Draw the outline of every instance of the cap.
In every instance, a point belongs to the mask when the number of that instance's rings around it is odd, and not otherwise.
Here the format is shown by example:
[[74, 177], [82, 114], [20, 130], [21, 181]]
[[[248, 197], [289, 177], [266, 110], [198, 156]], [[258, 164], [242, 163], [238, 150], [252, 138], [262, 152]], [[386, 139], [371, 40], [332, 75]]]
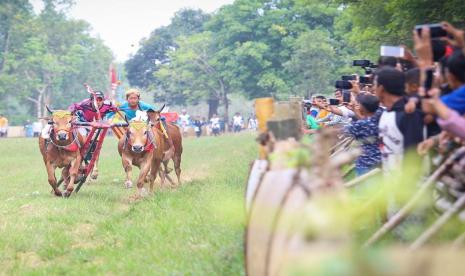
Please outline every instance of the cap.
[[103, 100], [104, 96], [103, 92], [99, 91], [95, 91], [94, 94], [96, 98], [102, 98]]

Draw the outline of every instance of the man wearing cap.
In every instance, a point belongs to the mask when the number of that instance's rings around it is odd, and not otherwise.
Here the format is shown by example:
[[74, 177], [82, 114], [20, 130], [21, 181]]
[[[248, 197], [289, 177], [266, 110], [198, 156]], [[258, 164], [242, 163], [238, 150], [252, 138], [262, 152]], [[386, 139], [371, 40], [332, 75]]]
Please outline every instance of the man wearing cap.
[[[100, 114], [101, 118], [108, 117], [108, 115], [117, 110], [110, 100], [105, 99], [104, 95], [101, 91], [97, 91], [89, 98], [84, 100], [79, 103], [75, 103], [69, 106], [68, 110], [78, 115], [80, 120], [83, 121], [90, 122], [98, 119], [97, 110], [98, 107]], [[97, 107], [95, 107], [93, 97], [95, 94], [95, 100]]]

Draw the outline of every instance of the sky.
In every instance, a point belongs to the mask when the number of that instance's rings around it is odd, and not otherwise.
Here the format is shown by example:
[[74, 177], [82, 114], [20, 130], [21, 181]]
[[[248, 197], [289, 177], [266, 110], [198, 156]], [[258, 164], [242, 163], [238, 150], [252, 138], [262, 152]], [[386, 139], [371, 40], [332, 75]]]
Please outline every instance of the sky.
[[[135, 53], [139, 46], [139, 42], [143, 37], [148, 37], [153, 30], [161, 26], [168, 25], [175, 12], [182, 8], [199, 8], [206, 12], [212, 12], [226, 4], [231, 4], [235, 0], [126, 0], [75, 0], [75, 5], [70, 11], [70, 17], [77, 19], [82, 19], [88, 22], [92, 25], [93, 30], [92, 34], [99, 36], [114, 53], [116, 60], [122, 62], [128, 59], [129, 55]], [[31, 0], [36, 10], [40, 10], [40, 4], [41, 0]]]

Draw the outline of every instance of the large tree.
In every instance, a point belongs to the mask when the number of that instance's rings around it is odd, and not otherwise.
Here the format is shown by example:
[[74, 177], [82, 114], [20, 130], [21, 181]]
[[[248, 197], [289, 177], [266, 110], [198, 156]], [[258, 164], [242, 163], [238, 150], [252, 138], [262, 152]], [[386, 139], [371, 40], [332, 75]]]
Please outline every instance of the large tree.
[[187, 103], [196, 104], [202, 101], [208, 102], [209, 106], [209, 117], [218, 113], [218, 107], [221, 101], [225, 108], [227, 115], [228, 111], [228, 95], [230, 91], [230, 84], [223, 74], [222, 67], [216, 58], [214, 48], [211, 39], [212, 34], [208, 32], [204, 32], [187, 37], [183, 36], [178, 38], [177, 42], [179, 48], [169, 53], [170, 63], [162, 66], [155, 76], [159, 79], [161, 84], [157, 96], [162, 97], [168, 102], [178, 102], [182, 101]]
[[152, 85], [159, 83], [154, 74], [160, 69], [161, 65], [169, 63], [168, 52], [179, 47], [176, 42], [177, 37], [182, 36], [188, 36], [197, 33], [202, 32], [204, 23], [209, 19], [209, 15], [200, 10], [188, 9], [183, 9], [175, 13], [170, 25], [158, 28], [153, 31], [148, 39], [144, 39], [140, 42], [141, 46], [139, 50], [125, 64], [128, 79], [131, 85], [146, 88]]
[[111, 51], [100, 40], [90, 37], [90, 25], [83, 21], [68, 19], [65, 13], [73, 1], [58, 1], [46, 0], [44, 4], [44, 9], [37, 15], [30, 13], [24, 16], [22, 11], [18, 11], [18, 15], [12, 18], [23, 18], [10, 24], [9, 35], [9, 50], [3, 56], [3, 69], [0, 73], [0, 97], [3, 97], [5, 103], [2, 107], [8, 114], [14, 123], [18, 123], [27, 118], [45, 116], [45, 105], [49, 104], [56, 108], [66, 108], [72, 101], [76, 101], [86, 95], [82, 85], [85, 81], [104, 89], [108, 84], [107, 75], [108, 65], [113, 59]]

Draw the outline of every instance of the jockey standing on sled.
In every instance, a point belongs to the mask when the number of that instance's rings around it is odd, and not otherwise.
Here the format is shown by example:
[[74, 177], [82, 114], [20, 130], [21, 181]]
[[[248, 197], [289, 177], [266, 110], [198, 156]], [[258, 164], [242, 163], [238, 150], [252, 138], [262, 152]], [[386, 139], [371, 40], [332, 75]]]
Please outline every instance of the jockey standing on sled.
[[[124, 112], [126, 116], [127, 120], [131, 120], [135, 118], [138, 111], [142, 111], [151, 112], [155, 111], [155, 108], [151, 105], [140, 100], [140, 91], [136, 89], [129, 89], [125, 94], [127, 100], [120, 105], [119, 110]], [[165, 136], [168, 141], [170, 145], [169, 151], [174, 151], [174, 146], [172, 141], [169, 137], [168, 128], [167, 129], [165, 118], [161, 116], [161, 122], [163, 127], [165, 131], [163, 131], [166, 136]]]
[[[97, 108], [100, 114], [101, 118], [108, 118], [110, 114], [119, 110], [113, 105], [111, 101], [105, 98], [103, 92], [99, 91], [95, 91], [89, 98], [84, 100], [79, 103], [74, 103], [67, 108], [74, 114], [78, 116], [79, 121], [84, 122], [90, 122], [98, 120], [98, 115]], [[79, 128], [80, 133], [83, 135], [87, 135], [88, 131], [88, 128]], [[95, 97], [95, 102], [93, 98], [93, 97]], [[97, 107], [95, 107], [96, 102]]]
[[[97, 110], [94, 106], [94, 102], [93, 98], [94, 94], [91, 94], [90, 98], [84, 100], [79, 103], [75, 103], [69, 106], [68, 109], [70, 112], [77, 116], [79, 121], [84, 122], [90, 122], [98, 119]], [[104, 95], [101, 91], [95, 91], [95, 101], [102, 117], [102, 118], [106, 115], [111, 114], [109, 113], [118, 110], [109, 100], [105, 100]], [[42, 131], [42, 136], [45, 140], [49, 138], [49, 134], [51, 130], [51, 125], [47, 124]], [[79, 131], [81, 135], [86, 136], [88, 132], [88, 129], [84, 127], [80, 127]]]

